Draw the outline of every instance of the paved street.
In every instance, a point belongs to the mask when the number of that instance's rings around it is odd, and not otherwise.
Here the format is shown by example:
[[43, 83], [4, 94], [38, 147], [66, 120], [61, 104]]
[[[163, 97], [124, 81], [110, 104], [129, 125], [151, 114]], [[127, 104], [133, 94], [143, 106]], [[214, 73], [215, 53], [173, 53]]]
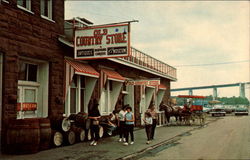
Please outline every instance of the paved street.
[[122, 158], [134, 153], [137, 155], [137, 153], [153, 146], [160, 144], [165, 141], [174, 137], [179, 134], [189, 131], [196, 127], [184, 126], [173, 126], [171, 127], [158, 127], [156, 130], [156, 139], [149, 145], [146, 144], [146, 135], [144, 129], [137, 130], [134, 132], [135, 136], [135, 144], [127, 146], [123, 146], [122, 143], [118, 143], [118, 136], [114, 137], [105, 138], [101, 139], [97, 146], [89, 146], [89, 142], [78, 143], [70, 146], [65, 146], [44, 151], [39, 152], [35, 154], [23, 155], [0, 155], [0, 160], [19, 160], [21, 159], [30, 160], [34, 159], [39, 160], [96, 160], [106, 160]]
[[194, 126], [181, 126], [159, 127], [156, 131], [156, 139], [149, 145], [146, 144], [146, 137], [144, 129], [136, 130], [135, 133], [135, 145], [123, 146], [122, 143], [117, 142], [118, 137], [113, 137], [105, 138], [100, 141], [98, 146], [89, 146], [89, 142], [80, 143], [70, 146], [61, 147], [39, 152], [35, 154], [23, 155], [1, 155], [0, 160], [17, 160], [22, 159], [29, 160], [33, 159], [40, 160], [90, 160], [131, 159], [149, 160], [153, 159], [157, 160], [162, 159], [246, 159], [250, 157], [250, 116], [239, 117], [231, 116], [220, 118], [209, 117], [207, 120], [208, 124], [204, 127]]
[[188, 134], [180, 139], [175, 141], [171, 144], [166, 145], [158, 148], [142, 155], [139, 159], [148, 160], [171, 159], [197, 159], [201, 160], [206, 159], [250, 159], [250, 116], [242, 116], [238, 117], [232, 116], [226, 116], [228, 117], [219, 118], [220, 120], [210, 124], [205, 128], [192, 131]]

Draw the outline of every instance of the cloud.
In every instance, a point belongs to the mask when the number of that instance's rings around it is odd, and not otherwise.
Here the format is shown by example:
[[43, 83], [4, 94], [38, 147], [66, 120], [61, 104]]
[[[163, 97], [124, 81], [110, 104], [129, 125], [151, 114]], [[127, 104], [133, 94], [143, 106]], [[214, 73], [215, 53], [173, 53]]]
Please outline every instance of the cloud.
[[[132, 30], [132, 46], [144, 52], [173, 66], [187, 64], [200, 64], [215, 63], [235, 61], [249, 60], [250, 40], [249, 23], [250, 25], [249, 2], [245, 1], [160, 1], [156, 2], [150, 1], [114, 1], [110, 2], [98, 1], [66, 1], [65, 13], [67, 18], [75, 16], [85, 17], [97, 24], [102, 24], [137, 19], [140, 23], [132, 23], [131, 32]], [[201, 67], [187, 67], [177, 68], [178, 81], [171, 84], [173, 88], [185, 87], [189, 86], [210, 85], [224, 83], [232, 83], [249, 81], [249, 63], [241, 63], [239, 64], [232, 64]]]

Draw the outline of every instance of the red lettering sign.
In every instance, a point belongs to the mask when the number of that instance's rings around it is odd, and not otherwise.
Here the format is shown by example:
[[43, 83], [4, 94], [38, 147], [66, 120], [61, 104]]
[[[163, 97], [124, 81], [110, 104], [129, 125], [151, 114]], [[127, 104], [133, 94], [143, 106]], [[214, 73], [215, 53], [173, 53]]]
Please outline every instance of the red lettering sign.
[[[119, 57], [126, 57], [130, 55], [130, 33], [129, 24], [119, 24], [115, 25], [110, 25], [96, 26], [81, 28], [77, 28], [75, 31], [74, 47], [75, 53], [75, 58], [78, 59], [108, 58]], [[101, 51], [100, 50], [100, 49], [105, 49]]]
[[37, 110], [37, 103], [17, 103], [17, 111], [33, 111]]

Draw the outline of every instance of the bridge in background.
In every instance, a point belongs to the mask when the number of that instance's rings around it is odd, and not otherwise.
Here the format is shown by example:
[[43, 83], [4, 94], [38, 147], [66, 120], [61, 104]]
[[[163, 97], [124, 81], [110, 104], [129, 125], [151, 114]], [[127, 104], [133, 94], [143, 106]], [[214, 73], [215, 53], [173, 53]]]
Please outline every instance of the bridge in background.
[[169, 90], [172, 92], [181, 91], [189, 91], [189, 95], [193, 95], [193, 90], [208, 89], [213, 89], [213, 96], [214, 98], [218, 97], [217, 89], [219, 88], [232, 87], [237, 87], [238, 85], [239, 89], [240, 97], [244, 97], [245, 99], [245, 93], [246, 85], [250, 85], [250, 82], [244, 82], [246, 83], [241, 83], [225, 84], [219, 85], [203, 86], [195, 87], [179, 88]]

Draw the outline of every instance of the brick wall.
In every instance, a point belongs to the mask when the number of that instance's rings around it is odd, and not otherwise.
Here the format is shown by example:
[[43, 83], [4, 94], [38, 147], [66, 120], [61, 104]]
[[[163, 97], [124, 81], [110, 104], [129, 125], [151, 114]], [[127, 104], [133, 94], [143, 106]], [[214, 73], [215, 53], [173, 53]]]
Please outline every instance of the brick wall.
[[49, 117], [60, 115], [63, 113], [63, 84], [64, 74], [63, 67], [64, 69], [63, 53], [58, 40], [58, 36], [64, 33], [64, 0], [53, 0], [53, 18], [54, 22], [41, 18], [40, 13], [40, 0], [32, 1], [31, 9], [34, 14], [28, 12], [18, 8], [16, 0], [9, 0], [9, 3], [1, 2], [0, 7], [0, 50], [3, 54], [4, 61], [3, 66], [3, 112], [1, 116], [3, 124], [3, 133], [5, 133], [5, 129], [8, 124], [8, 121], [16, 118], [16, 111], [18, 79], [18, 64], [20, 57], [26, 57], [43, 60], [49, 62]]

